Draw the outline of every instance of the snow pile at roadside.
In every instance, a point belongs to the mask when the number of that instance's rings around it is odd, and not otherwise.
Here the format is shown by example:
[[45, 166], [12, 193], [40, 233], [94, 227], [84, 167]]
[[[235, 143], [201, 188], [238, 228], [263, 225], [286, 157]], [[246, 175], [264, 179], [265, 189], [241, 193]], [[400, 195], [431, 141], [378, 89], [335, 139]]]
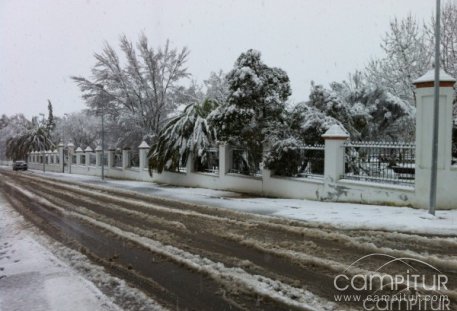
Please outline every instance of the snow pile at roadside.
[[[246, 198], [241, 194], [233, 192], [198, 188], [172, 187], [145, 182], [122, 180], [110, 180], [100, 184], [99, 178], [91, 176], [55, 173], [45, 173], [49, 177], [75, 182], [98, 185], [111, 188], [129, 190], [163, 198], [205, 205], [212, 207], [220, 207], [244, 212], [281, 217], [300, 220], [317, 224], [326, 224], [345, 229], [368, 229], [403, 232], [408, 233], [431, 234], [457, 236], [457, 210], [437, 211], [435, 216], [431, 216], [424, 210], [407, 207], [400, 207], [344, 203], [324, 202], [305, 200], [260, 198], [256, 197]], [[35, 174], [42, 175], [40, 171], [34, 171]]]
[[4, 198], [0, 195], [0, 243], [1, 247], [0, 254], [0, 310], [7, 310], [121, 310], [115, 305], [91, 283], [80, 276], [36, 241], [33, 236], [20, 228], [18, 224], [21, 218], [15, 211], [8, 207]]
[[[27, 225], [23, 219], [5, 200], [0, 193], [0, 310], [46, 310], [50, 311], [65, 310], [104, 310], [109, 311], [132, 310], [165, 310], [142, 292], [130, 286], [124, 281], [106, 273], [102, 267], [92, 264], [88, 258], [80, 253], [62, 245], [41, 234], [39, 230]], [[110, 291], [113, 298], [122, 308], [116, 305], [97, 288], [94, 284], [101, 288], [106, 288]]]

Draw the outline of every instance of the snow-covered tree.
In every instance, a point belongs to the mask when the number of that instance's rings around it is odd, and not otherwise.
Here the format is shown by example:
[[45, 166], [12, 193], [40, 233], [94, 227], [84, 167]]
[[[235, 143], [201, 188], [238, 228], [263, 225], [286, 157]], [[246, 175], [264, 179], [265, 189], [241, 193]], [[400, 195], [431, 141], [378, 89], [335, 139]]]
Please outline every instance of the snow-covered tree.
[[343, 86], [337, 88], [338, 84], [332, 83], [332, 88], [328, 89], [325, 88], [321, 85], [316, 85], [312, 82], [308, 105], [314, 108], [325, 116], [332, 118], [330, 119], [323, 119], [313, 111], [310, 111], [315, 120], [320, 119], [326, 122], [324, 127], [318, 126], [314, 121], [313, 126], [316, 126], [320, 129], [328, 129], [329, 126], [333, 125], [332, 119], [340, 121], [354, 139], [360, 139], [360, 133], [357, 128], [355, 128], [350, 107], [343, 97], [334, 89], [336, 89], [345, 94]]
[[[457, 3], [454, 1], [449, 1], [442, 6], [441, 23], [441, 27], [440, 32], [441, 36], [440, 41], [440, 63], [443, 69], [449, 74], [455, 78], [457, 78]], [[426, 29], [429, 39], [429, 43], [432, 49], [434, 48], [435, 40], [435, 25], [436, 23], [434, 15]]]
[[[66, 143], [72, 142], [75, 146], [84, 148], [88, 146], [95, 148], [100, 139], [100, 118], [95, 117], [95, 116], [87, 111], [79, 111], [81, 112], [70, 113], [64, 118], [56, 118], [56, 127], [53, 136], [55, 137], [54, 141], [61, 141]], [[106, 128], [105, 131], [105, 138], [107, 147], [116, 142], [114, 140], [118, 138], [113, 136], [117, 136], [117, 132], [112, 132], [110, 128]]]
[[203, 81], [206, 88], [206, 98], [210, 99], [217, 102], [217, 103], [222, 104], [227, 100], [229, 93], [228, 85], [226, 75], [221, 70], [218, 72], [210, 72], [210, 76], [207, 80]]
[[407, 101], [410, 105], [414, 105], [414, 96], [413, 81], [421, 76], [431, 68], [431, 59], [433, 50], [430, 46], [424, 27], [419, 25], [413, 16], [410, 15], [403, 19], [394, 18], [390, 24], [390, 31], [386, 33], [381, 46], [385, 53], [384, 57], [380, 59], [372, 59], [366, 68], [366, 77], [370, 84], [384, 88], [390, 93], [402, 99]]
[[415, 108], [411, 106], [405, 101], [391, 94], [381, 86], [373, 86], [360, 81], [357, 74], [350, 77], [356, 77], [354, 81], [345, 81], [341, 83], [333, 82], [328, 90], [320, 85], [312, 84], [312, 88], [309, 101], [297, 104], [291, 114], [291, 126], [302, 140], [308, 144], [313, 143], [322, 143], [321, 135], [333, 124], [342, 125], [350, 134], [352, 139], [359, 140], [414, 140], [414, 126]]
[[48, 132], [50, 133], [54, 130], [56, 125], [53, 113], [53, 107], [51, 102], [48, 98], [48, 115], [45, 126]]
[[21, 160], [26, 159], [28, 153], [35, 150], [41, 151], [53, 149], [55, 145], [54, 144], [51, 139], [49, 132], [45, 126], [40, 125], [38, 126], [33, 126], [29, 128], [24, 132], [16, 136], [11, 137], [7, 140], [6, 145], [6, 156], [11, 159], [16, 160]]
[[296, 137], [299, 138], [303, 145], [305, 144], [312, 145], [324, 143], [321, 137], [332, 125], [336, 124], [341, 125], [341, 122], [319, 110], [315, 107], [311, 106], [309, 102], [300, 102], [291, 111], [289, 119], [290, 127]]
[[7, 142], [10, 138], [18, 136], [26, 132], [27, 129], [31, 126], [31, 122], [25, 118], [24, 114], [17, 114], [10, 117], [3, 115], [0, 120], [0, 159], [4, 160], [7, 159], [6, 152], [7, 146]]
[[181, 114], [170, 119], [160, 132], [157, 141], [151, 148], [148, 155], [149, 159], [149, 165], [150, 171], [155, 168], [160, 174], [164, 169], [174, 171], [185, 165], [189, 156], [190, 152], [199, 157], [200, 161], [204, 162], [203, 151], [214, 144], [216, 140], [215, 134], [208, 124], [206, 119], [210, 112], [215, 109], [216, 103], [208, 98], [202, 103], [193, 103], [187, 106]]
[[262, 62], [260, 52], [251, 49], [240, 55], [236, 61], [233, 69], [227, 74], [228, 94], [226, 102], [213, 111], [209, 117], [210, 124], [215, 128], [219, 139], [248, 151], [249, 165], [256, 166], [262, 161], [262, 154], [263, 144], [269, 143], [269, 138], [275, 136], [279, 124], [284, 123], [285, 115], [285, 104], [291, 93], [289, 79], [286, 73], [281, 69], [268, 66]]
[[175, 109], [174, 99], [181, 80], [190, 76], [185, 66], [189, 53], [187, 48], [178, 49], [170, 47], [168, 40], [163, 48], [155, 49], [149, 46], [148, 38], [143, 33], [136, 46], [123, 35], [120, 40], [120, 47], [124, 56], [123, 62], [113, 47], [107, 43], [101, 53], [94, 54], [98, 63], [92, 68], [92, 78], [73, 77], [74, 81], [78, 84], [85, 100], [90, 109], [97, 110], [103, 105], [109, 121], [121, 127], [130, 142], [135, 137], [136, 143], [147, 136], [151, 137], [158, 134], [169, 113]]

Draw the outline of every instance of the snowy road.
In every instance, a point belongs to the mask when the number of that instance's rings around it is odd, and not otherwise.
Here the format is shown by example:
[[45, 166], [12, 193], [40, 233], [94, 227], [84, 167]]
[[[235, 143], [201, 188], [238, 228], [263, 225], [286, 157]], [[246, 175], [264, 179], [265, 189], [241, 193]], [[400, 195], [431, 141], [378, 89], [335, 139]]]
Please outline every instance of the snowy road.
[[[449, 280], [447, 294], [455, 304], [457, 293], [457, 240], [453, 237], [422, 235], [371, 230], [366, 229], [354, 230], [251, 214], [184, 203], [118, 189], [109, 189], [93, 185], [76, 185], [68, 181], [59, 181], [29, 174], [19, 174], [2, 170], [0, 186], [8, 201], [31, 222], [55, 239], [70, 247], [83, 253], [114, 275], [129, 281], [165, 307], [172, 309], [219, 310], [336, 310], [363, 309], [359, 301], [336, 303], [334, 277], [344, 271], [351, 275], [372, 272], [384, 264], [386, 259], [375, 257], [346, 269], [360, 257], [375, 253], [427, 262], [446, 274]], [[384, 269], [384, 273], [394, 275], [404, 270], [403, 264], [394, 262]], [[432, 268], [420, 267], [422, 273], [432, 273]]]

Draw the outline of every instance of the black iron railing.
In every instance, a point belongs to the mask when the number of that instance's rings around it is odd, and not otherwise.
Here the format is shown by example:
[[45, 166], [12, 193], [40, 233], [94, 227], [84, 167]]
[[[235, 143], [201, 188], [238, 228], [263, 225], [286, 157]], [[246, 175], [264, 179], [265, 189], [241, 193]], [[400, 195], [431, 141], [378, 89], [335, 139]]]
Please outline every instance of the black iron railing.
[[411, 143], [398, 142], [394, 143], [378, 142], [349, 142], [344, 145], [345, 151], [345, 172], [343, 178], [348, 179], [384, 183], [407, 185], [414, 185], [415, 181], [415, 144]]

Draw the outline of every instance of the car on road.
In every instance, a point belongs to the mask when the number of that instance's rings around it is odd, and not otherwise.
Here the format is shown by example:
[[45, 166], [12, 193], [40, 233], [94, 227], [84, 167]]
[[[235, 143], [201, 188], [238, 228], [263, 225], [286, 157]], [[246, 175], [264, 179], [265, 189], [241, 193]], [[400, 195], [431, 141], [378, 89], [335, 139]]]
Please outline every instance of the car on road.
[[15, 161], [13, 164], [13, 169], [14, 171], [21, 170], [27, 170], [28, 168], [28, 166], [26, 162], [24, 161]]

